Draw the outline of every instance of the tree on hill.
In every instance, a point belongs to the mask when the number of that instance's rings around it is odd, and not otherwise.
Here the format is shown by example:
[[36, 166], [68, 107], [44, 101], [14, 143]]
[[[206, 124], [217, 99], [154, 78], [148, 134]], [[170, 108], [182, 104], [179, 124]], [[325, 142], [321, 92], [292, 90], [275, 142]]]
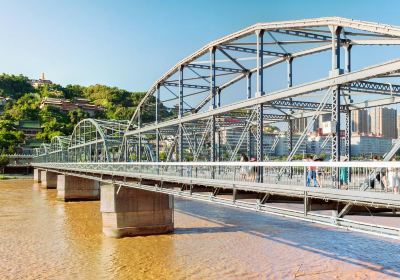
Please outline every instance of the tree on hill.
[[130, 118], [143, 97], [146, 94], [142, 92], [131, 92], [121, 89], [114, 87], [110, 87], [103, 85], [96, 85], [90, 86], [83, 89], [84, 96], [95, 104], [101, 106], [105, 108], [104, 117], [108, 119], [112, 119], [125, 120]]
[[16, 120], [37, 120], [40, 109], [39, 110], [40, 99], [39, 94], [29, 93], [25, 94], [13, 103], [11, 107], [5, 111], [4, 117], [9, 118]]
[[4, 74], [4, 73], [0, 75], [0, 96], [10, 97], [16, 99], [20, 97], [26, 93], [33, 92], [34, 92], [34, 89], [30, 83], [28, 78], [22, 75], [14, 75]]
[[16, 149], [16, 147], [22, 143], [23, 143], [25, 137], [24, 136], [23, 132], [19, 131], [16, 131], [15, 126], [15, 124], [10, 120], [0, 120], [0, 149], [6, 153], [15, 153]]

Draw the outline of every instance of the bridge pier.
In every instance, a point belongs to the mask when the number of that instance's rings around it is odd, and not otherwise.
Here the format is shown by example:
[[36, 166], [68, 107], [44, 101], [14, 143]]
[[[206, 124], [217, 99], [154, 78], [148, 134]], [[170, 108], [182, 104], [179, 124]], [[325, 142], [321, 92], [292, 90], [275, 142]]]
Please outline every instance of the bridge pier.
[[72, 201], [95, 200], [99, 200], [100, 196], [100, 183], [94, 180], [80, 177], [73, 176], [61, 174], [57, 176], [57, 199], [64, 201]]
[[41, 170], [36, 168], [35, 168], [33, 173], [34, 177], [34, 182], [41, 183]]
[[42, 188], [51, 189], [56, 189], [57, 187], [57, 173], [46, 170], [42, 170], [40, 173], [41, 182], [41, 186]]
[[101, 207], [103, 226], [103, 232], [106, 236], [120, 238], [118, 237], [145, 235], [162, 234], [173, 232], [173, 195], [164, 194], [109, 184], [111, 185], [101, 185]]

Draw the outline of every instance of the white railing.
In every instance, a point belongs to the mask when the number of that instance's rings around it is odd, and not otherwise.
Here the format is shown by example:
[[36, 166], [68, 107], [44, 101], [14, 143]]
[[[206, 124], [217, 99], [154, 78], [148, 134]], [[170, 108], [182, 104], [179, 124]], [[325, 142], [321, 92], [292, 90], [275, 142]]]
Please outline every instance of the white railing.
[[[400, 162], [214, 162], [159, 162], [129, 162], [95, 163], [88, 162], [76, 163], [52, 163], [33, 163], [33, 166], [45, 168], [73, 170], [78, 171], [90, 171], [95, 173], [120, 172], [136, 174], [153, 174], [159, 176], [171, 176], [185, 178], [195, 178], [205, 180], [221, 180], [225, 181], [284, 185], [342, 189], [343, 190], [356, 190], [380, 192], [397, 192], [400, 182]], [[337, 178], [333, 174], [338, 174]]]

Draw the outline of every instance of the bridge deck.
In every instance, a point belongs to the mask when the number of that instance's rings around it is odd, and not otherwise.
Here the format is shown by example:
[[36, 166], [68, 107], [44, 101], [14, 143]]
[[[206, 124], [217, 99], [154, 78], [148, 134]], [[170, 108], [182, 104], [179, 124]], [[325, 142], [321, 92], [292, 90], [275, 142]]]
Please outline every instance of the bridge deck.
[[[344, 214], [336, 216], [324, 215], [310, 211], [307, 201], [312, 200], [318, 204], [319, 208], [328, 205], [334, 205], [339, 212], [347, 206], [364, 206], [372, 209], [379, 208], [382, 212], [384, 208], [389, 212], [400, 209], [400, 195], [384, 192], [336, 189], [328, 187], [306, 187], [301, 184], [289, 184], [299, 179], [285, 181], [281, 183], [275, 182], [260, 183], [247, 181], [238, 181], [223, 179], [208, 179], [204, 171], [193, 177], [194, 173], [183, 175], [182, 171], [177, 172], [183, 176], [159, 173], [175, 173], [159, 169], [155, 169], [150, 167], [142, 168], [142, 172], [127, 171], [125, 164], [106, 165], [102, 164], [63, 164], [51, 163], [43, 164], [35, 163], [35, 168], [41, 168], [60, 173], [88, 178], [100, 181], [178, 196], [252, 210], [316, 222], [324, 224], [328, 224], [346, 228], [398, 238], [400, 234], [400, 229], [392, 227], [354, 221], [343, 218]], [[267, 203], [267, 199], [272, 196], [276, 196], [299, 199], [304, 201], [304, 211], [271, 206]]]

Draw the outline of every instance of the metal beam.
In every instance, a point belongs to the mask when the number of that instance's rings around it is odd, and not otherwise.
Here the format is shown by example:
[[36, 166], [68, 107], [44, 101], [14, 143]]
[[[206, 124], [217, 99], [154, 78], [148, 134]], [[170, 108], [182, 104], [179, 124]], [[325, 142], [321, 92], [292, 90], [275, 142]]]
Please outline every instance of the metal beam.
[[[216, 71], [220, 71], [234, 73], [244, 73], [242, 72], [248, 71], [244, 68], [240, 69], [238, 69], [227, 67], [216, 66], [215, 69]], [[187, 64], [186, 67], [191, 68], [199, 69], [210, 70], [210, 66], [208, 65], [201, 64], [197, 64], [191, 63], [192, 64]]]
[[[203, 89], [208, 90], [211, 88], [208, 86], [199, 85], [189, 84], [182, 84], [182, 87], [184, 88], [188, 88]], [[162, 84], [165, 86], [167, 86], [180, 87], [180, 83], [168, 82], [163, 82]]]
[[[222, 50], [227, 50], [241, 52], [256, 54], [258, 54], [258, 49], [247, 48], [245, 47], [241, 47], [229, 45], [222, 45], [224, 46], [219, 46], [219, 49]], [[284, 57], [288, 56], [288, 54], [279, 52], [263, 50], [262, 53], [262, 55], [273, 56], [280, 57]]]
[[[360, 80], [364, 80], [400, 71], [400, 59], [397, 59], [380, 64], [371, 66], [361, 70], [348, 73], [335, 77], [330, 77], [316, 81], [282, 90], [270, 93], [267, 95], [261, 96], [231, 104], [216, 109], [212, 111], [203, 112], [186, 116], [180, 119], [171, 120], [158, 124], [158, 127], [165, 127], [175, 125], [184, 122], [188, 122], [209, 117], [212, 115], [219, 115], [233, 110], [244, 109], [260, 104], [285, 99], [296, 96], [318, 91], [337, 85], [340, 85]], [[153, 125], [149, 125], [143, 128], [131, 131], [127, 131], [126, 135], [135, 134], [141, 132], [150, 131], [156, 129], [157, 126]], [[372, 100], [369, 104], [373, 104]]]
[[[265, 95], [264, 88], [264, 80], [263, 82], [264, 77], [263, 70], [264, 70], [263, 65], [264, 65], [263, 61], [264, 53], [263, 46], [263, 42], [264, 30], [256, 30], [257, 44], [257, 65], [256, 96], [261, 97]], [[263, 124], [264, 120], [263, 119], [263, 103], [259, 103], [256, 109], [257, 115], [256, 136], [256, 159], [258, 162], [262, 162], [264, 157], [263, 148], [263, 141], [264, 137]], [[263, 182], [263, 169], [259, 167], [257, 174], [257, 182]]]
[[302, 31], [298, 30], [282, 29], [277, 29], [275, 30], [271, 30], [271, 32], [289, 35], [295, 36], [312, 39], [319, 40], [325, 40], [323, 41], [331, 40], [331, 37], [326, 35], [322, 35], [320, 34]]

